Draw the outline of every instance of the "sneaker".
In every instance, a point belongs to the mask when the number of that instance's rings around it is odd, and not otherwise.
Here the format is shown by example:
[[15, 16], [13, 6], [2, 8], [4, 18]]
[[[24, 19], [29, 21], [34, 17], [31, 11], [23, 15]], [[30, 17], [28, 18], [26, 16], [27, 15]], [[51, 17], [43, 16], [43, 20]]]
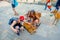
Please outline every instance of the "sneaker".
[[35, 26], [39, 27], [41, 23]]
[[20, 33], [18, 31], [17, 35], [20, 36]]

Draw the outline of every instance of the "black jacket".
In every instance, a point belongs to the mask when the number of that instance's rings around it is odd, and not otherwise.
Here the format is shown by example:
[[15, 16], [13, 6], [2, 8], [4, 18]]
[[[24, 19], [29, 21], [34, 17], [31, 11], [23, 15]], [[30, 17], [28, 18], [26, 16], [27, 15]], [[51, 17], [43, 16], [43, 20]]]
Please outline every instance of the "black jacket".
[[60, 6], [60, 0], [58, 0], [56, 4], [56, 6]]

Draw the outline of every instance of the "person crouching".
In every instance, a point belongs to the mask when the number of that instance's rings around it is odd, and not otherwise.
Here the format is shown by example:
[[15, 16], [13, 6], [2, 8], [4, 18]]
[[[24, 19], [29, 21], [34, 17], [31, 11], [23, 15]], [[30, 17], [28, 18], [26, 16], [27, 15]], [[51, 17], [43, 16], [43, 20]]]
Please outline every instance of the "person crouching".
[[25, 17], [21, 16], [15, 20], [12, 21], [11, 26], [10, 26], [13, 31], [18, 35], [20, 35], [20, 30], [24, 30], [23, 25], [22, 27], [21, 20], [23, 23], [24, 18]]

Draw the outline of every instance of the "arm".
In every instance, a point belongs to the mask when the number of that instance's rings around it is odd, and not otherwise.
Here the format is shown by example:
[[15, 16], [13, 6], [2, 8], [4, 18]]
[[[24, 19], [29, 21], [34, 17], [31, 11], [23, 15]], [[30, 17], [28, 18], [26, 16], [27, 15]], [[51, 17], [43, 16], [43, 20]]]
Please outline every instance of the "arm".
[[15, 30], [13, 27], [16, 23], [16, 21], [13, 21], [13, 22], [10, 27], [11, 27], [11, 28], [14, 32]]
[[39, 18], [40, 20], [41, 14], [40, 12], [36, 12], [36, 16], [38, 20]]
[[25, 16], [25, 20], [26, 20], [30, 17], [27, 17], [30, 15], [26, 14], [23, 16]]

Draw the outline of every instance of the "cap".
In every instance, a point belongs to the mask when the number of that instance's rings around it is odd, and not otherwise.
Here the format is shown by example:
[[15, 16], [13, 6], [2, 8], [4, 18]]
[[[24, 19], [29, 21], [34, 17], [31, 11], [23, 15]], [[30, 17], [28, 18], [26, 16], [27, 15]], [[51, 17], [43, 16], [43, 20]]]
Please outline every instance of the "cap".
[[22, 21], [24, 20], [24, 16], [20, 16], [19, 18], [21, 22]]

